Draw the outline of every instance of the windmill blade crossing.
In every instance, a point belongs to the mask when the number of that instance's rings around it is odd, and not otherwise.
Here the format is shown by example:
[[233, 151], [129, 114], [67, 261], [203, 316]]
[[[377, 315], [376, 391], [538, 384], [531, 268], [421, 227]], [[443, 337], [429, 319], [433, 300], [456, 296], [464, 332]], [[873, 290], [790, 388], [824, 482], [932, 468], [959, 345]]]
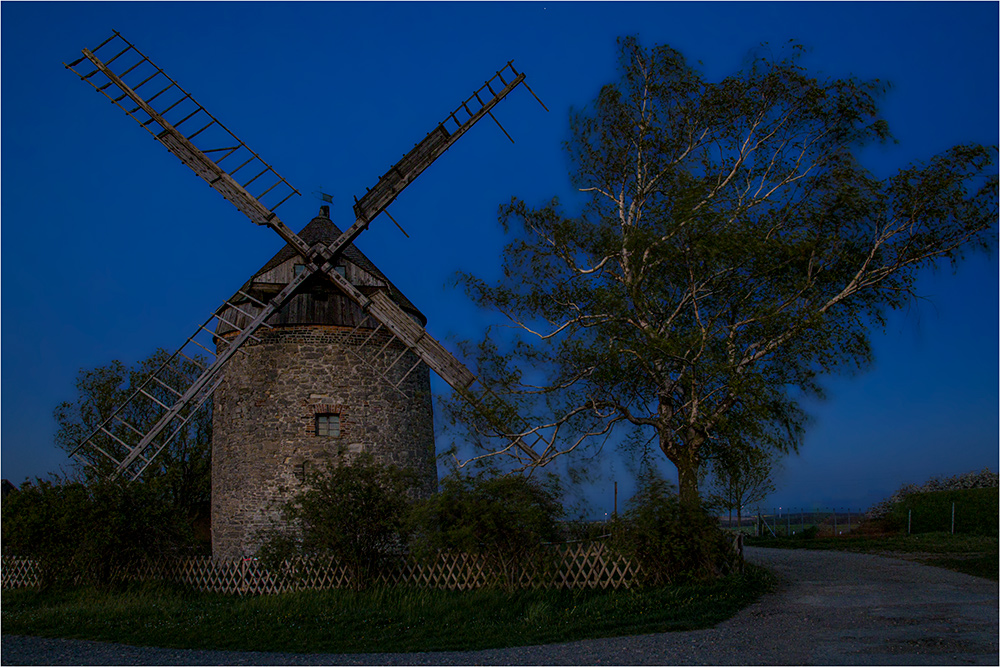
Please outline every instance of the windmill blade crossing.
[[[477, 392], [470, 388], [478, 381], [470, 371], [384, 294], [376, 292], [369, 299], [336, 270], [336, 262], [342, 253], [399, 194], [476, 123], [488, 115], [499, 125], [491, 110], [520, 84], [535, 96], [511, 60], [442, 121], [395, 165], [354, 205], [355, 222], [332, 243], [309, 246], [280, 220], [274, 210], [299, 192], [129, 41], [116, 32], [108, 39], [66, 67], [107, 97], [253, 222], [273, 229], [306, 261], [305, 270], [266, 303], [254, 303], [260, 309], [242, 330], [228, 322], [239, 334], [234, 338], [223, 338], [208, 327], [225, 308], [239, 309], [227, 301], [158, 370], [152, 374], [70, 454], [88, 464], [113, 466], [113, 475], [136, 479], [185, 427], [223, 379], [224, 366], [241, 347], [316, 271], [324, 274], [395, 339], [404, 345], [462, 395], [468, 398], [500, 433], [518, 432], [508, 426], [515, 413], [495, 394], [484, 387]], [[176, 363], [183, 358], [197, 364], [203, 352], [211, 360], [196, 377], [177, 378]], [[518, 436], [510, 444], [535, 463], [544, 462], [551, 445], [541, 455]], [[124, 417], [140, 404], [139, 414], [157, 413], [149, 428], [127, 422]], [[76, 70], [83, 62], [94, 68], [89, 71]]]

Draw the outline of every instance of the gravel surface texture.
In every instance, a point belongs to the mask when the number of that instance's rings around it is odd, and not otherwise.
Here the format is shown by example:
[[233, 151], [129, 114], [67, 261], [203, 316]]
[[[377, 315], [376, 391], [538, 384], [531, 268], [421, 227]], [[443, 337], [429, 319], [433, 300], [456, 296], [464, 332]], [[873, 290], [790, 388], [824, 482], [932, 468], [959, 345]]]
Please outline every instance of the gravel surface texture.
[[838, 552], [748, 548], [748, 559], [772, 570], [781, 577], [781, 588], [712, 629], [580, 641], [562, 644], [476, 651], [394, 654], [295, 654], [164, 649], [81, 641], [3, 635], [0, 650], [1, 664], [102, 665], [152, 664], [167, 665], [400, 665], [527, 665], [668, 664], [769, 665], [773, 664], [1000, 665], [998, 583], [894, 558]]

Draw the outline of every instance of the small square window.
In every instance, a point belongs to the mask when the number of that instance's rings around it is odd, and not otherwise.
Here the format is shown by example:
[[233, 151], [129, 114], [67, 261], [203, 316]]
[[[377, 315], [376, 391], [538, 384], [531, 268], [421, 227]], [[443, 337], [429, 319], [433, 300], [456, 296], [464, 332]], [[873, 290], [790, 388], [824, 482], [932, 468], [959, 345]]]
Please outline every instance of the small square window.
[[305, 264], [295, 264], [293, 267], [294, 272], [294, 276], [297, 277], [303, 273], [305, 269]]
[[323, 413], [321, 414], [316, 414], [315, 433], [316, 437], [329, 437], [336, 438], [340, 437], [340, 417], [339, 413]]

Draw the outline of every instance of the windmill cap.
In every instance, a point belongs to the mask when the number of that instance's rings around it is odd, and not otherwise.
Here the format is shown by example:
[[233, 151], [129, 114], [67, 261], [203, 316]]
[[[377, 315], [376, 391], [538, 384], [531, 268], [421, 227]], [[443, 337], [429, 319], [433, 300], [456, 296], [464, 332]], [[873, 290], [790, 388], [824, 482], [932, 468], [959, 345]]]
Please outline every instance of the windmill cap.
[[[375, 264], [352, 243], [343, 248], [343, 258], [386, 285], [391, 299], [403, 309], [417, 315], [422, 325], [426, 325], [426, 317], [388, 278]], [[328, 207], [324, 205], [320, 210], [320, 215], [312, 219], [297, 235], [310, 247], [318, 242], [330, 244], [342, 234], [341, 230], [325, 213]], [[276, 254], [244, 285], [243, 290], [249, 289], [254, 279], [298, 254], [297, 250], [287, 243], [280, 251]], [[371, 288], [364, 286], [358, 287], [363, 293]]]

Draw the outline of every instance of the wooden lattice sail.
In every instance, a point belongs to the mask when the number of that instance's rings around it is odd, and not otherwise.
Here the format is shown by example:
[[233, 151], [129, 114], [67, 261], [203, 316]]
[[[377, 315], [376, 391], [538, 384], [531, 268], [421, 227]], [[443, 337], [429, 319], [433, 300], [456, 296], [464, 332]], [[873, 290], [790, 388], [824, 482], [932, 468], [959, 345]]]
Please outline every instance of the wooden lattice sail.
[[[182, 429], [220, 384], [226, 364], [313, 275], [322, 274], [365, 312], [365, 329], [387, 332], [393, 342], [398, 341], [462, 395], [473, 401], [500, 433], [518, 432], [497, 415], [511, 413], [502, 409], [502, 399], [481, 384], [467, 368], [383, 292], [366, 295], [336, 270], [338, 257], [408, 185], [477, 122], [487, 115], [496, 121], [491, 110], [520, 84], [530, 91], [523, 74], [516, 71], [511, 60], [422, 139], [354, 204], [355, 222], [330, 243], [307, 244], [280, 219], [275, 210], [299, 192], [151, 60], [117, 32], [67, 67], [102, 93], [256, 224], [271, 227], [304, 261], [303, 270], [266, 302], [242, 293], [252, 308], [225, 301], [156, 372], [135, 389], [133, 395], [73, 450], [72, 455], [89, 464], [101, 459], [111, 462], [113, 474], [136, 480]], [[516, 437], [512, 449], [527, 465], [545, 462], [551, 448], [538, 436], [532, 447]], [[137, 400], [160, 415], [147, 430], [123, 420], [124, 407]], [[184, 360], [194, 360], [197, 353], [209, 360], [196, 377], [178, 371]], [[221, 323], [238, 334], [224, 338], [217, 333]], [[366, 352], [362, 345], [356, 352], [364, 360]]]

